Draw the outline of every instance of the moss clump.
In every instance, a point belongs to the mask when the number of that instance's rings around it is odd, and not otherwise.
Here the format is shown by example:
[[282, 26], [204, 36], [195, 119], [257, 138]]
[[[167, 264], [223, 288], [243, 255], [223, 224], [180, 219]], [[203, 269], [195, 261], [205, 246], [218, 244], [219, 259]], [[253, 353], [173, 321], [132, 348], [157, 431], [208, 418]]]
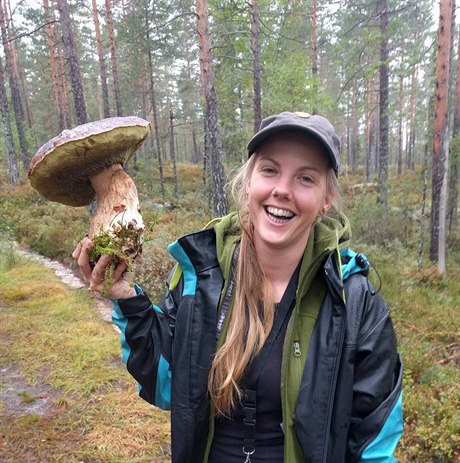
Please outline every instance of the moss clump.
[[113, 283], [113, 274], [116, 267], [119, 263], [125, 263], [130, 271], [134, 259], [142, 252], [143, 236], [143, 229], [136, 229], [130, 225], [126, 226], [120, 223], [113, 228], [97, 235], [92, 238], [92, 246], [89, 251], [90, 263], [95, 264], [102, 255], [108, 255], [111, 259], [106, 270], [102, 295], [106, 295]]

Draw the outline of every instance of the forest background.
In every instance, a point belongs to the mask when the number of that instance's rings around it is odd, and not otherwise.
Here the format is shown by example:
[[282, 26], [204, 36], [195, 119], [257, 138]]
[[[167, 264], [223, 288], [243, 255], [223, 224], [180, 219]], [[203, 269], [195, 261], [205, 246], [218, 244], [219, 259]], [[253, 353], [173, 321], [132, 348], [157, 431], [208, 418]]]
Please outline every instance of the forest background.
[[[391, 308], [405, 362], [405, 436], [398, 452], [401, 462], [459, 462], [460, 430], [460, 391], [459, 263], [458, 194], [460, 107], [460, 42], [455, 24], [456, 2], [448, 0], [350, 0], [242, 1], [62, 0], [37, 2], [0, 0], [1, 55], [0, 70], [0, 108], [2, 119], [0, 166], [0, 230], [2, 234], [0, 294], [1, 337], [8, 340], [0, 351], [0, 368], [17, 366], [30, 384], [45, 382], [66, 392], [57, 401], [51, 418], [12, 416], [3, 403], [0, 424], [4, 461], [163, 461], [167, 461], [167, 419], [160, 413], [122, 399], [113, 390], [134, 396], [118, 365], [114, 374], [111, 347], [99, 353], [112, 373], [83, 382], [59, 367], [59, 345], [77, 316], [75, 311], [64, 320], [70, 327], [55, 333], [42, 305], [56, 288], [9, 249], [11, 239], [71, 266], [69, 254], [88, 226], [88, 212], [47, 202], [29, 187], [27, 180], [28, 165], [37, 148], [63, 130], [85, 122], [112, 116], [137, 115], [151, 121], [152, 134], [126, 167], [136, 182], [147, 224], [143, 263], [136, 268], [137, 277], [154, 299], [160, 295], [171, 262], [164, 247], [181, 234], [201, 228], [210, 218], [232, 208], [224, 187], [227, 178], [244, 161], [246, 143], [264, 116], [287, 109], [322, 114], [331, 119], [342, 139], [341, 179], [354, 234], [353, 245], [370, 254], [384, 281], [382, 291]], [[126, 419], [136, 443], [113, 446]], [[74, 345], [87, 379], [96, 362]], [[30, 359], [43, 340], [55, 347], [53, 356]], [[97, 404], [110, 396], [113, 405], [103, 404], [113, 423], [97, 414]], [[30, 316], [37, 310], [42, 315], [43, 334], [38, 319], [30, 326]], [[68, 306], [59, 308], [59, 317], [71, 307], [68, 294], [61, 288]], [[9, 440], [22, 435], [24, 443], [18, 448]], [[40, 396], [25, 395], [24, 401], [40, 400]], [[103, 344], [114, 335], [104, 331]]]

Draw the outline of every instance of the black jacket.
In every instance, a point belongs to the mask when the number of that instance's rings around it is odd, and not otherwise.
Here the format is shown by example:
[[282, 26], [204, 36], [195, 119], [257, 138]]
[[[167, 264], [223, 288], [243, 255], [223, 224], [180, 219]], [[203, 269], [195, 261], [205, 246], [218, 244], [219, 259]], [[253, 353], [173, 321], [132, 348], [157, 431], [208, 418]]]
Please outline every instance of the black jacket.
[[[392, 462], [394, 450], [402, 432], [401, 392], [402, 368], [396, 349], [395, 335], [387, 307], [365, 276], [360, 273], [353, 274], [343, 283], [336, 252], [332, 252], [324, 259], [319, 270], [326, 283], [326, 292], [312, 334], [295, 409], [295, 433], [303, 454], [303, 461], [310, 463]], [[202, 463], [208, 441], [210, 410], [207, 392], [208, 373], [216, 346], [216, 316], [225, 281], [216, 253], [216, 236], [213, 228], [184, 237], [175, 242], [170, 251], [179, 262], [182, 271], [179, 279], [171, 283], [159, 305], [153, 305], [139, 287], [137, 297], [114, 302], [113, 319], [122, 331], [123, 356], [129, 371], [140, 384], [140, 395], [149, 402], [171, 410], [172, 458], [173, 463]], [[285, 463], [298, 463], [287, 455]]]

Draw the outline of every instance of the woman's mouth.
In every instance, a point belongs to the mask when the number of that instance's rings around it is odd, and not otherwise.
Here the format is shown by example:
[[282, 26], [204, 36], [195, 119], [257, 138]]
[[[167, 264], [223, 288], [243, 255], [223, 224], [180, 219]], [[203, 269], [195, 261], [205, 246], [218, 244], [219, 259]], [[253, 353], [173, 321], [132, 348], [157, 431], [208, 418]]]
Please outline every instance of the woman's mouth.
[[268, 215], [273, 222], [280, 223], [285, 223], [294, 217], [296, 215], [292, 212], [284, 209], [280, 209], [275, 207], [270, 206], [266, 206], [265, 209]]

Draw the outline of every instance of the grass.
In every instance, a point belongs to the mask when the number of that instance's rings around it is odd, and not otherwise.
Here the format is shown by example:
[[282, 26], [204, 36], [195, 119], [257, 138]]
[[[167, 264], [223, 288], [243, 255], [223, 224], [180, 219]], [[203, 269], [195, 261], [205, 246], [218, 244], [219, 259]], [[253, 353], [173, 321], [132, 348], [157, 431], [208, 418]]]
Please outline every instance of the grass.
[[[60, 283], [53, 273], [34, 263], [16, 256], [14, 262], [2, 246], [0, 262], [0, 322], [0, 366], [4, 369], [11, 366], [20, 371], [26, 386], [52, 391], [53, 405], [46, 414], [13, 414], [4, 409], [0, 415], [1, 462], [164, 462], [168, 461], [169, 419], [167, 414], [154, 409], [137, 397], [136, 387], [121, 363], [118, 335], [111, 325], [101, 320], [94, 309], [94, 301], [89, 293], [81, 290], [73, 290]], [[26, 390], [17, 392], [21, 401], [26, 404], [38, 401], [44, 394], [32, 394]]]
[[[98, 318], [91, 295], [81, 290], [71, 290], [60, 283], [51, 272], [18, 256], [4, 246], [0, 248], [0, 367], [16, 369], [30, 389], [23, 388], [17, 392], [23, 407], [39, 403], [43, 395], [49, 394], [51, 409], [45, 414], [12, 414], [0, 408], [0, 421], [2, 462], [158, 462], [169, 461], [169, 426], [167, 414], [151, 407], [138, 398], [136, 387], [121, 364], [118, 336], [111, 326]], [[345, 198], [354, 236], [351, 246], [369, 256], [383, 280], [382, 292], [391, 310], [405, 367], [404, 388], [405, 432], [397, 452], [399, 463], [452, 463], [460, 461], [460, 290], [460, 234], [457, 229], [449, 235], [447, 269], [445, 276], [439, 276], [424, 252], [422, 269], [417, 269], [419, 230], [418, 218], [422, 189], [420, 172], [410, 172], [400, 177], [391, 177], [389, 209], [385, 210], [375, 205], [376, 194], [374, 190], [355, 191], [352, 186], [362, 181], [357, 177], [343, 177]], [[136, 178], [147, 229], [143, 255], [135, 267], [136, 280], [144, 286], [153, 300], [157, 300], [163, 291], [164, 280], [172, 264], [165, 246], [182, 234], [202, 228], [211, 216], [202, 192], [200, 167], [179, 164], [179, 199], [172, 199], [172, 179], [169, 165], [165, 167], [169, 200], [176, 208], [171, 212], [156, 207], [164, 201], [159, 192], [159, 184], [139, 174]], [[3, 187], [0, 196], [0, 234], [72, 265], [69, 257], [74, 245], [86, 231], [89, 221], [86, 208], [71, 208], [44, 201], [26, 185], [17, 188]], [[430, 236], [425, 229], [425, 245]]]

